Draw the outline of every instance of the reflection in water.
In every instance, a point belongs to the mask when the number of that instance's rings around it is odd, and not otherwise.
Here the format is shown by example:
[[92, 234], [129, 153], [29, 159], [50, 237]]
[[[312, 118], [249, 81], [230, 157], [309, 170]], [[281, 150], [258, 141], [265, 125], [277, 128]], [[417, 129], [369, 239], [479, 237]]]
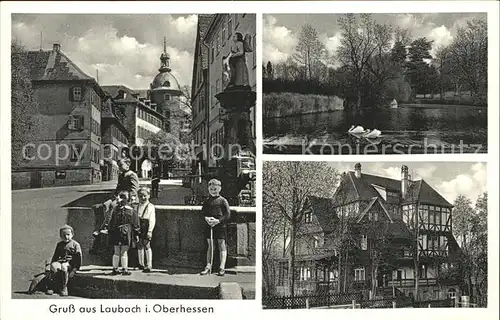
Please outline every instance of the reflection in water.
[[422, 140], [424, 138], [436, 143], [458, 144], [462, 141], [467, 144], [481, 144], [486, 147], [487, 141], [487, 109], [479, 107], [430, 105], [423, 105], [419, 107], [401, 107], [397, 109], [366, 109], [356, 113], [352, 112], [341, 111], [277, 118], [265, 119], [263, 125], [264, 137], [269, 138], [283, 136], [306, 136], [310, 139], [328, 136], [328, 141], [337, 141], [345, 139], [347, 130], [353, 125], [360, 125], [367, 129], [377, 129], [382, 131], [383, 137], [392, 141]]

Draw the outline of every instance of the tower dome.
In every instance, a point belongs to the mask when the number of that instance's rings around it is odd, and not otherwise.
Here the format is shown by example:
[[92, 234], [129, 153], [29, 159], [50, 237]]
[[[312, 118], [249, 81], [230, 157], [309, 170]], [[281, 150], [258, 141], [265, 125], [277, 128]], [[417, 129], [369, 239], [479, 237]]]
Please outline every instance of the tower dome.
[[164, 39], [164, 49], [160, 57], [161, 67], [158, 69], [159, 73], [155, 77], [150, 85], [150, 91], [160, 91], [169, 92], [174, 95], [181, 92], [179, 84], [175, 76], [171, 73], [170, 62], [170, 57], [166, 50], [166, 36]]

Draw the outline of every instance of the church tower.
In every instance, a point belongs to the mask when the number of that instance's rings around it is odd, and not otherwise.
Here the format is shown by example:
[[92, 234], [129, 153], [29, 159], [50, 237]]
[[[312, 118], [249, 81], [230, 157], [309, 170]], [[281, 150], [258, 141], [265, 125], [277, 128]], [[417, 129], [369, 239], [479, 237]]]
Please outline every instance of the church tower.
[[152, 103], [156, 104], [158, 112], [160, 112], [165, 117], [163, 129], [167, 132], [171, 132], [175, 119], [181, 104], [180, 99], [182, 93], [178, 82], [171, 72], [170, 63], [170, 56], [167, 52], [166, 47], [166, 38], [164, 36], [163, 51], [160, 57], [160, 68], [158, 69], [159, 73], [155, 77], [153, 81], [150, 85], [149, 98]]

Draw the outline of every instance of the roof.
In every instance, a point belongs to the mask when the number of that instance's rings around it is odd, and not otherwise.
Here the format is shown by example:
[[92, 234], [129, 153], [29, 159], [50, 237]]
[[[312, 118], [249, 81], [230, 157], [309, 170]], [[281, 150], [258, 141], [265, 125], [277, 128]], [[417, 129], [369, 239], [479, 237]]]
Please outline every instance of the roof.
[[451, 204], [424, 180], [422, 180], [421, 183], [420, 190], [418, 194], [418, 198], [419, 202], [429, 204], [439, 205], [445, 207], [452, 207], [453, 205]]
[[[313, 196], [309, 196], [307, 200], [312, 212], [313, 217], [316, 219], [323, 232], [333, 231], [334, 229], [335, 222], [337, 218], [333, 209], [334, 207], [334, 203], [332, 199]], [[308, 228], [309, 224], [302, 224], [305, 228], [310, 229], [314, 229], [314, 226], [312, 225]], [[306, 231], [313, 232], [318, 230], [303, 230]]]
[[373, 197], [370, 201], [369, 203], [360, 214], [358, 220], [359, 223], [361, 220], [372, 207], [377, 202], [386, 214], [392, 223], [394, 219], [395, 220], [396, 217], [392, 217], [389, 213], [385, 206], [381, 200], [380, 197]]
[[[102, 89], [106, 92], [112, 97], [115, 102], [137, 102], [138, 100], [132, 96], [132, 95], [136, 93], [135, 91], [131, 89], [124, 85], [109, 85], [105, 86], [102, 86]], [[120, 91], [124, 91], [128, 95], [123, 99], [117, 99], [118, 96]]]
[[407, 239], [411, 237], [411, 235], [408, 228], [402, 220], [396, 220], [391, 223], [388, 224], [388, 232], [390, 237], [392, 238]]
[[165, 89], [170, 90], [180, 91], [180, 87], [178, 81], [173, 74], [170, 73], [170, 71], [159, 71], [161, 72], [157, 74], [153, 80], [151, 84], [151, 90], [161, 90]]
[[[347, 174], [347, 180], [351, 182], [359, 199], [368, 201], [375, 197], [379, 197], [379, 193], [375, 189], [374, 185], [382, 187], [387, 190], [397, 192], [401, 195], [401, 181], [394, 179], [362, 173], [361, 178], [356, 178], [353, 171], [349, 171]], [[424, 180], [413, 180], [409, 188], [406, 201], [419, 201], [423, 203], [438, 205], [445, 207], [452, 207], [452, 205]]]
[[84, 72], [70, 59], [61, 51], [40, 51], [31, 51], [27, 52], [27, 57], [31, 72], [31, 79], [36, 81], [45, 80], [96, 80]]
[[[202, 14], [198, 15], [198, 24], [197, 31], [200, 37], [200, 41], [203, 41], [205, 35], [209, 28], [212, 21], [215, 16], [214, 14]], [[203, 69], [209, 68], [208, 67], [208, 52], [207, 48], [202, 45], [201, 47], [202, 49], [201, 58], [202, 56], [202, 65]]]

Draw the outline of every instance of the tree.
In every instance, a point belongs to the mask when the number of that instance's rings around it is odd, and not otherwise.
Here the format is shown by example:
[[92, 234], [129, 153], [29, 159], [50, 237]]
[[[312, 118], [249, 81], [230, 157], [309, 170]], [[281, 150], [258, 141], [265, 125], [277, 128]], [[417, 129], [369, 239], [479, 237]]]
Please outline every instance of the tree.
[[297, 62], [301, 65], [305, 67], [305, 72], [304, 77], [307, 81], [317, 76], [313, 73], [313, 68], [316, 63], [324, 58], [326, 54], [326, 49], [324, 44], [318, 39], [318, 35], [316, 30], [310, 24], [306, 24], [302, 26], [298, 41], [296, 48], [297, 53], [294, 57]]
[[192, 160], [189, 145], [182, 143], [179, 136], [165, 131], [160, 131], [157, 133], [152, 135], [146, 139], [145, 144], [148, 148], [149, 152], [148, 156], [153, 161], [161, 161], [165, 163], [170, 167], [176, 166], [177, 165], [185, 167], [189, 166]]
[[471, 95], [475, 96], [480, 95], [484, 95], [487, 93], [488, 55], [488, 45], [487, 22], [483, 20], [474, 19], [467, 22], [467, 27], [459, 28], [449, 48], [453, 65], [453, 70], [462, 83], [471, 91]]
[[456, 238], [461, 240], [460, 245], [462, 252], [461, 260], [460, 262], [462, 279], [464, 279], [463, 290], [473, 297], [476, 294], [479, 303], [485, 305], [487, 296], [487, 257], [488, 253], [487, 246], [487, 193], [484, 193], [478, 197], [475, 207], [472, 209], [471, 200], [460, 194], [455, 201], [454, 219], [453, 232]]
[[11, 163], [14, 168], [22, 165], [23, 159], [22, 150], [23, 146], [35, 139], [34, 129], [40, 124], [36, 116], [38, 112], [38, 106], [31, 81], [29, 65], [30, 65], [27, 57], [28, 53], [22, 44], [18, 41], [14, 40], [11, 45], [11, 126], [12, 154]]
[[306, 205], [306, 201], [309, 196], [331, 197], [338, 180], [338, 175], [336, 170], [327, 163], [315, 162], [264, 162], [263, 169], [263, 203], [273, 203], [278, 212], [286, 222], [289, 232], [289, 248], [288, 279], [291, 296], [294, 296], [295, 278], [295, 249], [297, 232], [303, 219], [304, 213], [307, 209]]
[[425, 59], [432, 59], [432, 57], [429, 53], [432, 47], [432, 41], [429, 41], [424, 37], [414, 40], [410, 45], [408, 57], [410, 59], [407, 63], [407, 73], [409, 77], [412, 88], [414, 94], [419, 93], [429, 93], [435, 83], [437, 76], [435, 69], [426, 62]]
[[263, 209], [262, 228], [263, 232], [262, 241], [262, 260], [263, 292], [265, 294], [271, 295], [274, 293], [275, 285], [275, 275], [274, 262], [273, 258], [279, 256], [279, 240], [283, 238], [285, 240], [287, 235], [281, 234], [286, 226], [286, 222], [282, 214], [279, 213], [279, 208], [272, 202], [270, 202], [266, 197], [263, 201]]
[[266, 67], [266, 73], [265, 73], [268, 79], [274, 79], [274, 76], [273, 69], [272, 65], [270, 61], [268, 61]]
[[353, 82], [356, 102], [355, 107], [360, 109], [362, 102], [363, 93], [373, 91], [373, 85], [383, 83], [388, 79], [388, 69], [386, 63], [386, 55], [390, 49], [390, 41], [392, 36], [391, 27], [387, 25], [382, 25], [375, 23], [372, 19], [370, 14], [361, 14], [360, 20], [359, 24], [354, 14], [347, 14], [343, 17], [339, 18], [339, 24], [342, 30], [342, 35], [341, 44], [336, 53], [339, 60], [343, 65], [349, 67], [353, 76]]

